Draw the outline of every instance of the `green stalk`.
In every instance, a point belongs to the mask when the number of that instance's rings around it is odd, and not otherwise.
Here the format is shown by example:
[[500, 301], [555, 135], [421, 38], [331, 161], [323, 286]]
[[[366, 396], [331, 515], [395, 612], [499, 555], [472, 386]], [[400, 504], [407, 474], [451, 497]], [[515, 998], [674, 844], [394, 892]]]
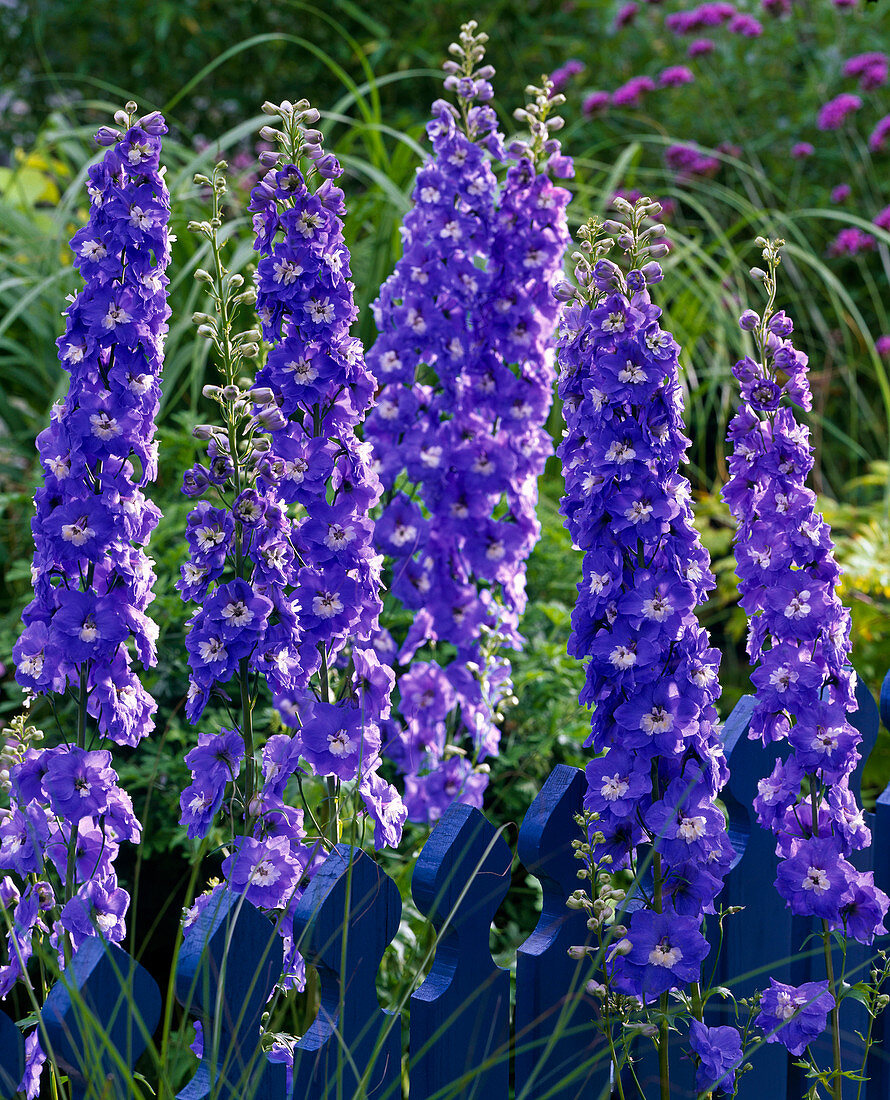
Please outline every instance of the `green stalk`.
[[834, 1063], [834, 1072], [832, 1076], [832, 1100], [842, 1100], [842, 1073], [839, 1018], [839, 1009], [837, 1001], [837, 988], [835, 978], [831, 948], [831, 939], [827, 921], [822, 920], [822, 933], [824, 954], [829, 985], [834, 1001], [834, 1005], [831, 1011], [831, 1023]]
[[[77, 747], [83, 750], [86, 745], [87, 686], [87, 663], [83, 662], [80, 667], [77, 720]], [[75, 892], [76, 872], [76, 853], [78, 837], [77, 825], [72, 825], [68, 846], [65, 887], [65, 896], [66, 902], [71, 900]]]
[[[669, 1039], [669, 1029], [667, 1017], [668, 1007], [668, 1000], [667, 993], [662, 993], [659, 999], [659, 1005], [662, 1015], [662, 1019], [659, 1028], [658, 1048], [659, 1064], [660, 1094], [661, 1100], [670, 1100]], [[661, 913], [663, 906], [663, 885], [662, 866], [660, 853], [656, 851], [653, 856], [654, 894], [654, 905], [656, 912]]]

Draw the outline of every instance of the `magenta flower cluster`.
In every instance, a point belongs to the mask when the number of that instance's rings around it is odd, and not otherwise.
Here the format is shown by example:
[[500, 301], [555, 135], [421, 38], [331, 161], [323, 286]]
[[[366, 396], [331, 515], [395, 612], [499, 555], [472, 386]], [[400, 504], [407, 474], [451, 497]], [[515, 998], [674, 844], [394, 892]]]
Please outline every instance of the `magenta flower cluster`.
[[[714, 703], [719, 694], [718, 657], [694, 613], [714, 583], [707, 554], [692, 524], [689, 482], [678, 473], [685, 451], [676, 341], [659, 325], [660, 309], [652, 303], [648, 287], [662, 278], [654, 259], [624, 277], [616, 264], [601, 258], [579, 276], [587, 291], [567, 309], [559, 340], [560, 382], [567, 431], [558, 450], [567, 483], [562, 508], [572, 540], [584, 554], [568, 652], [588, 662], [581, 702], [593, 707], [588, 745], [602, 754], [587, 766], [586, 808], [598, 814], [593, 860], [611, 859], [610, 868], [638, 867], [644, 851], [655, 849], [657, 884], [631, 916], [626, 938], [610, 959], [618, 989], [648, 999], [697, 979], [708, 948], [700, 929], [702, 912], [710, 911], [732, 857], [723, 816], [712, 801], [727, 777]], [[633, 214], [651, 210], [646, 201]]]
[[548, 178], [572, 171], [555, 140], [546, 143], [539, 161], [520, 147], [500, 189], [491, 166], [506, 157], [493, 111], [467, 94], [460, 110], [439, 99], [427, 128], [433, 155], [419, 170], [403, 231], [404, 252], [373, 308], [381, 332], [367, 356], [382, 385], [365, 426], [386, 491], [385, 505], [376, 526], [376, 544], [391, 562], [391, 592], [414, 617], [395, 659], [403, 664], [429, 645], [431, 660], [416, 660], [399, 677], [399, 716], [390, 719], [385, 750], [405, 777], [405, 798], [411, 820], [434, 820], [456, 798], [479, 806], [488, 775], [474, 766], [498, 750], [494, 708], [509, 685], [509, 665], [494, 650], [522, 645], [516, 626], [525, 604], [524, 564], [540, 532], [535, 515], [538, 479], [551, 446], [543, 426], [550, 404], [554, 376], [550, 343], [558, 306], [549, 290], [567, 243], [564, 209], [570, 195]]
[[811, 408], [806, 355], [792, 345], [792, 320], [783, 312], [767, 312], [763, 318], [748, 309], [739, 320], [742, 328], [756, 335], [757, 358], [743, 357], [732, 370], [741, 387], [742, 403], [730, 426], [730, 480], [722, 492], [738, 524], [735, 546], [741, 603], [751, 621], [747, 647], [757, 696], [749, 734], [765, 742], [787, 741], [790, 751], [760, 783], [754, 805], [760, 822], [775, 833], [780, 861], [776, 888], [795, 914], [820, 918], [865, 944], [881, 933], [888, 902], [869, 874], [858, 872], [847, 857], [870, 844], [870, 835], [848, 781], [857, 763], [860, 736], [846, 716], [855, 708], [855, 674], [850, 666], [850, 618], [835, 592], [840, 576], [828, 527], [817, 510], [815, 494], [804, 484], [813, 462], [807, 427], [796, 421], [792, 406]]

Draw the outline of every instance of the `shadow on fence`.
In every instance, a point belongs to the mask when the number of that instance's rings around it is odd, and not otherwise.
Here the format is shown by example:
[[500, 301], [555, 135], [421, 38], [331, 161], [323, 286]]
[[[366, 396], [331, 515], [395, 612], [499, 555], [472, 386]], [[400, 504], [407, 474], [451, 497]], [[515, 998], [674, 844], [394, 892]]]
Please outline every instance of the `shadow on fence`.
[[[436, 825], [418, 859], [411, 884], [415, 903], [437, 931], [435, 958], [426, 980], [409, 996], [409, 1077], [413, 1100], [542, 1100], [606, 1100], [610, 1091], [607, 1053], [592, 1023], [595, 1001], [584, 992], [585, 967], [567, 956], [567, 947], [587, 942], [586, 916], [565, 906], [578, 883], [573, 848], [585, 784], [582, 771], [559, 764], [526, 813], [518, 838], [518, 857], [544, 890], [538, 926], [517, 950], [515, 1008], [510, 1016], [510, 973], [494, 964], [489, 949], [490, 922], [509, 889], [512, 854], [497, 829], [476, 809], [454, 804]], [[260, 1019], [282, 965], [282, 943], [271, 922], [238, 895], [223, 894], [202, 912], [179, 952], [175, 983], [176, 997], [203, 1025], [204, 1053], [193, 1079], [178, 1093], [179, 1100], [355, 1100], [401, 1100], [401, 1015], [380, 1009], [374, 982], [383, 954], [399, 927], [401, 900], [395, 884], [371, 857], [342, 843], [333, 850], [298, 902], [293, 928], [306, 961], [319, 972], [319, 1015], [296, 1045], [292, 1092], [287, 1096], [285, 1066], [270, 1061], [260, 1046]], [[821, 954], [799, 949], [815, 926], [791, 916], [774, 887], [776, 860], [772, 835], [757, 825], [751, 806], [758, 780], [769, 773], [780, 746], [765, 747], [747, 738], [753, 700], [741, 699], [724, 727], [732, 778], [723, 794], [737, 858], [720, 899], [745, 909], [727, 921], [718, 956], [714, 927], [704, 971], [741, 998], [766, 985], [769, 976], [794, 984], [825, 978]], [[92, 938], [79, 950], [49, 995], [40, 1015], [58, 1065], [70, 1074], [72, 1099], [126, 1095], [124, 1083], [149, 1042], [160, 1018], [161, 996], [152, 977], [116, 945]], [[784, 1047], [774, 1044], [761, 1047], [740, 1083], [740, 1100], [799, 1100], [807, 1087]], [[890, 893], [890, 786], [865, 818], [873, 833], [872, 847], [852, 857], [859, 870], [873, 870], [876, 884]], [[20, 1030], [0, 1012], [0, 1099], [8, 1100], [22, 1074], [24, 1052]], [[890, 1065], [880, 1016], [860, 1100], [890, 1100]], [[849, 786], [859, 798], [861, 770], [879, 735], [879, 707], [861, 684], [853, 721], [862, 735], [862, 760]], [[866, 1030], [865, 1010], [848, 998], [843, 1009], [845, 1064], [850, 1065], [863, 1046], [854, 1032]], [[672, 1061], [672, 1097], [695, 1097], [692, 1065], [676, 1051]], [[657, 1066], [647, 1043], [636, 1071], [649, 1097], [658, 1095]], [[846, 956], [851, 981], [865, 977], [872, 950], [852, 943]], [[882, 718], [890, 727], [890, 673], [882, 691]], [[857, 1097], [856, 1082], [845, 1082], [844, 1099]]]

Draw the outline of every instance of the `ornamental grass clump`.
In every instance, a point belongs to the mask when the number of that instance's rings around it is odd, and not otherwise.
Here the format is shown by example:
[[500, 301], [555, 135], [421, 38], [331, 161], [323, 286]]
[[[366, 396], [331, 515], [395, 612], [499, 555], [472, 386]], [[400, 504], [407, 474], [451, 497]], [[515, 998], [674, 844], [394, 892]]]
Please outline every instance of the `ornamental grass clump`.
[[[588, 663], [580, 701], [593, 708], [588, 746], [601, 754], [586, 767], [585, 823], [589, 833], [580, 850], [589, 870], [590, 892], [577, 892], [570, 904], [587, 909], [597, 970], [593, 990], [601, 1000], [600, 1020], [618, 1066], [626, 1059], [614, 1046], [623, 1022], [648, 1003], [658, 1001], [657, 1041], [663, 1091], [667, 1086], [668, 992], [691, 990], [693, 1015], [700, 1021], [709, 992], [700, 988], [701, 966], [710, 948], [702, 932], [703, 914], [711, 913], [733, 855], [723, 814], [714, 801], [727, 776], [716, 712], [719, 658], [694, 613], [714, 584], [706, 552], [693, 525], [689, 481], [678, 472], [689, 442], [683, 433], [677, 342], [659, 324], [661, 309], [652, 303], [649, 288], [663, 279], [657, 260], [666, 246], [649, 243], [665, 231], [662, 225], [643, 225], [660, 212], [660, 204], [641, 198], [634, 206], [619, 197], [614, 204], [627, 222], [590, 223], [579, 231], [580, 251], [575, 253], [577, 289], [565, 284], [557, 291], [568, 303], [558, 343], [565, 430], [559, 449], [567, 484], [561, 507], [573, 542], [584, 554], [568, 652]], [[616, 242], [602, 232], [614, 233], [627, 258], [628, 274], [604, 255]], [[613, 872], [630, 870], [634, 883], [627, 892], [614, 886]], [[692, 1036], [699, 1063], [720, 1061]]]
[[[44, 482], [35, 493], [33, 580], [34, 598], [22, 615], [25, 628], [14, 647], [17, 680], [30, 699], [45, 694], [59, 719], [64, 698], [73, 701], [76, 726], [57, 744], [40, 749], [41, 735], [21, 717], [12, 724], [3, 752], [9, 806], [0, 823], [0, 869], [10, 872], [0, 883], [0, 901], [8, 932], [9, 961], [0, 968], [0, 995], [5, 997], [20, 979], [38, 1004], [47, 989], [35, 990], [27, 965], [38, 939], [66, 965], [73, 950], [93, 935], [118, 943], [125, 935], [129, 894], [119, 886], [114, 864], [121, 842], [138, 843], [141, 830], [128, 795], [119, 787], [111, 750], [97, 747], [97, 740], [133, 747], [152, 732], [156, 705], [133, 668], [155, 664], [157, 627], [145, 612], [153, 597], [153, 563], [144, 551], [160, 513], [143, 492], [158, 470], [154, 436], [166, 331], [169, 197], [159, 162], [165, 120], [156, 112], [137, 119], [134, 102], [114, 116], [121, 129], [101, 127], [95, 140], [108, 151], [89, 171], [90, 222], [75, 233], [70, 243], [84, 286], [65, 310], [66, 331], [57, 341], [62, 368], [70, 374], [68, 392], [37, 441]], [[37, 1094], [43, 1056], [36, 1028], [27, 1036], [28, 1068], [23, 1087], [29, 1097]]]
[[498, 651], [523, 645], [517, 627], [525, 602], [525, 562], [540, 532], [536, 517], [537, 481], [551, 448], [543, 426], [550, 406], [553, 377], [551, 341], [558, 306], [549, 291], [567, 243], [564, 208], [570, 196], [549, 177], [572, 173], [554, 134], [562, 122], [553, 112], [563, 100], [549, 86], [527, 89], [532, 101], [516, 115], [530, 128], [530, 139], [510, 146], [512, 162], [500, 187], [494, 169], [509, 162], [490, 101], [492, 68], [482, 64], [487, 36], [465, 23], [446, 68], [445, 88], [457, 94], [457, 105], [437, 99], [428, 128], [433, 153], [418, 173], [403, 231], [404, 251], [373, 308], [380, 333], [367, 357], [382, 386], [365, 427], [386, 492], [374, 539], [391, 562], [392, 594], [414, 617], [397, 653], [393, 642], [388, 655], [399, 664], [412, 666], [398, 676], [398, 714], [389, 723], [385, 751], [405, 776], [405, 799], [412, 821], [434, 821], [455, 798], [479, 806], [488, 780], [485, 758], [498, 752], [497, 713], [510, 691], [510, 666]]
[[[850, 860], [851, 854], [868, 846], [872, 837], [848, 782], [860, 758], [860, 735], [847, 718], [857, 707], [854, 671], [850, 664], [850, 616], [836, 593], [840, 578], [829, 530], [805, 481], [814, 464], [808, 429], [796, 420], [793, 407], [811, 409], [806, 355], [792, 345], [793, 321], [775, 306], [781, 243], [758, 238], [768, 270], [753, 269], [769, 296], [762, 317], [748, 309], [740, 317], [740, 327], [753, 335], [755, 354], [738, 360], [732, 372], [740, 384], [742, 402], [729, 428], [731, 478], [722, 493], [737, 522], [735, 549], [742, 605], [749, 619], [748, 651], [756, 693], [749, 734], [765, 743], [786, 742], [789, 750], [759, 783], [754, 805], [760, 823], [774, 832], [779, 863], [776, 888], [794, 914], [821, 921], [828, 978], [817, 989], [785, 987], [776, 982], [765, 995], [760, 1025], [772, 1031], [778, 1019], [797, 1021], [770, 1036], [797, 1055], [822, 1028], [806, 1030], [795, 1010], [806, 1003], [808, 1014], [830, 1002], [836, 1044], [838, 1040], [838, 1007], [843, 991], [834, 974], [830, 949], [833, 932], [869, 945], [884, 929], [889, 899], [874, 884], [872, 872], [859, 872]], [[834, 1085], [840, 1088], [840, 1050], [836, 1047]], [[767, 1003], [776, 988], [785, 1000], [778, 1008]]]

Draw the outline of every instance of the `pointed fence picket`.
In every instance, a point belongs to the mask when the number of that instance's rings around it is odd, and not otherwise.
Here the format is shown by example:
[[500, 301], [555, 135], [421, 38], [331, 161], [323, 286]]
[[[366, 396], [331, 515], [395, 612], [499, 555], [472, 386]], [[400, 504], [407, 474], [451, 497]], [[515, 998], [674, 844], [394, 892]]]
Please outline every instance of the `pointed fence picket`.
[[[578, 880], [572, 846], [586, 782], [578, 769], [556, 766], [523, 820], [518, 839], [518, 858], [544, 893], [539, 923], [517, 951], [514, 1006], [511, 1014], [509, 972], [495, 965], [489, 950], [490, 923], [509, 890], [512, 855], [504, 839], [478, 810], [454, 804], [434, 828], [415, 865], [411, 892], [437, 934], [435, 956], [429, 974], [410, 997], [408, 1079], [411, 1100], [605, 1100], [610, 1092], [607, 1055], [592, 1023], [597, 1002], [585, 992], [585, 969], [567, 955], [567, 948], [588, 942], [585, 916], [565, 905]], [[176, 968], [176, 997], [200, 1021], [204, 1051], [194, 1075], [177, 1100], [401, 1100], [402, 1019], [380, 1008], [374, 981], [382, 958], [400, 923], [401, 901], [397, 887], [372, 857], [340, 843], [307, 886], [294, 915], [294, 934], [321, 984], [319, 1013], [294, 1049], [293, 1085], [288, 1092], [285, 1066], [270, 1059], [261, 1047], [261, 1020], [282, 964], [282, 945], [274, 924], [241, 897], [223, 893], [203, 910], [182, 946]], [[795, 984], [824, 977], [821, 950], [799, 951], [813, 925], [791, 916], [774, 888], [776, 861], [772, 836], [757, 825], [751, 805], [759, 781], [783, 746], [764, 747], [747, 738], [753, 700], [743, 698], [724, 726], [732, 779], [723, 793], [736, 858], [720, 901], [745, 908], [726, 921], [720, 949], [715, 919], [707, 921], [712, 950], [705, 967], [737, 997], [748, 996], [772, 977]], [[43, 1037], [72, 1080], [72, 1099], [124, 1095], [121, 1084], [147, 1046], [160, 1015], [161, 997], [153, 978], [120, 948], [92, 938], [77, 952], [40, 1013]], [[780, 1043], [762, 1046], [739, 1086], [739, 1100], [798, 1100], [807, 1086]], [[890, 785], [867, 817], [874, 844], [854, 858], [860, 870], [873, 870], [877, 886], [890, 892]], [[20, 1030], [0, 1012], [0, 1100], [11, 1098], [24, 1070], [24, 1046]], [[861, 1100], [890, 1100], [890, 1055], [882, 1048], [887, 1029], [882, 1015], [877, 1022]], [[873, 697], [860, 685], [854, 721], [863, 735], [863, 762], [878, 739], [879, 717]], [[695, 1097], [692, 1066], [674, 1054], [671, 1097]], [[865, 1017], [845, 1001], [844, 1051], [855, 1058]], [[847, 972], [853, 982], [866, 974], [873, 951], [854, 944], [847, 953]], [[640, 1048], [639, 1074], [648, 1095], [658, 1095], [649, 1043]], [[890, 673], [881, 694], [881, 718], [890, 729]], [[722, 1023], [720, 997], [710, 1003], [708, 1023]], [[843, 1098], [856, 1097], [858, 1085], [847, 1081]], [[858, 795], [862, 763], [850, 784]]]

